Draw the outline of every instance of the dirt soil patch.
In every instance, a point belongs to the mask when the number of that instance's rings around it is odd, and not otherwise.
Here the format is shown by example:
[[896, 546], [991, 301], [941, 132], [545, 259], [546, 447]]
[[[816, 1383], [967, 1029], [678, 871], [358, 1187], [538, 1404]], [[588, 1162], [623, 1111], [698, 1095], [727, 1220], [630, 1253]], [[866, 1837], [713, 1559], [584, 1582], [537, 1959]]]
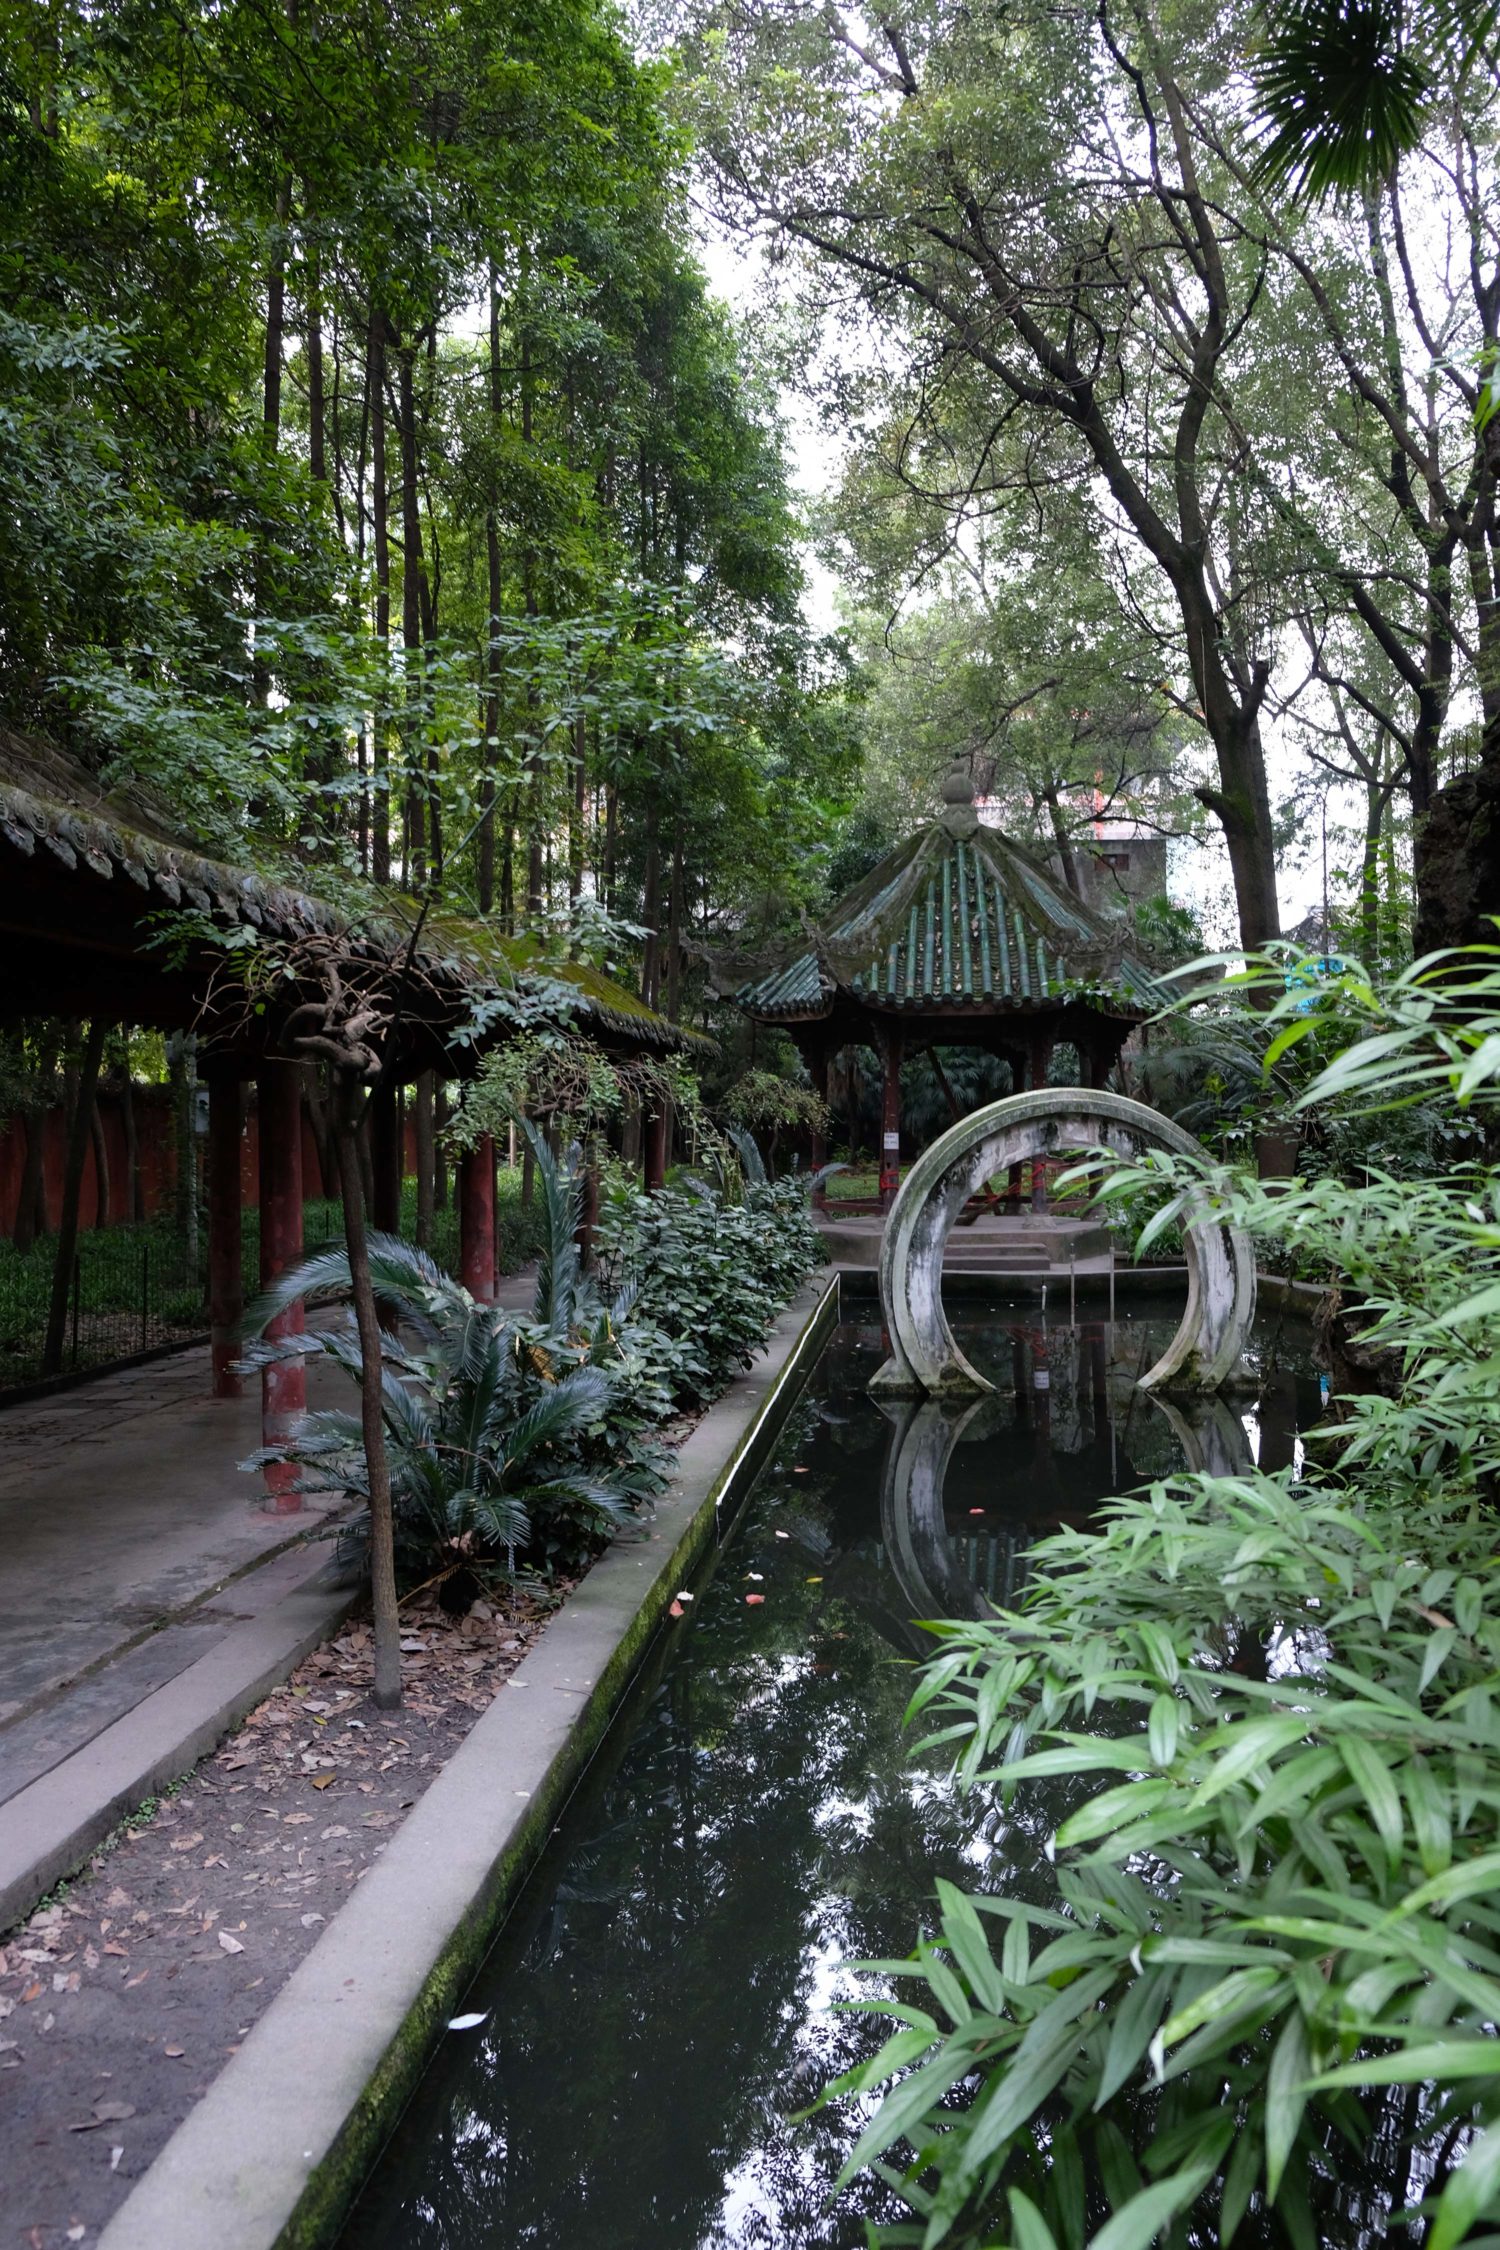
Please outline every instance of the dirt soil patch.
[[352, 1626], [314, 1653], [208, 1760], [114, 1834], [77, 1877], [0, 1946], [0, 2245], [50, 2250], [93, 2239], [251, 2028], [535, 1640], [566, 1586], [448, 1619], [429, 1595], [404, 1605], [404, 1708], [379, 1712], [369, 1698], [369, 1628]]

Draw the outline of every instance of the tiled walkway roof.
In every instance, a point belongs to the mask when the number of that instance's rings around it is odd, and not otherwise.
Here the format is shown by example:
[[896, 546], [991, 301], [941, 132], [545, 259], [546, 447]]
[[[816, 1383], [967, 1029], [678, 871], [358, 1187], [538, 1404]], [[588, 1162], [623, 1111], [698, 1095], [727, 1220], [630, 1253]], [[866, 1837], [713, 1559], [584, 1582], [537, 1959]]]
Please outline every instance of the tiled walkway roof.
[[[106, 793], [98, 778], [69, 751], [0, 729], [0, 880], [20, 861], [46, 872], [56, 923], [85, 935], [105, 919], [146, 980], [162, 975], [162, 955], [153, 948], [163, 913], [189, 907], [226, 933], [244, 922], [281, 938], [349, 926], [364, 903], [362, 925], [371, 948], [404, 949], [418, 908], [417, 902], [344, 884], [351, 902], [345, 911], [311, 890], [211, 856], [173, 824], [171, 813], [143, 789], [128, 786]], [[493, 923], [441, 911], [427, 915], [416, 958], [434, 983], [452, 992], [456, 1009], [463, 997], [538, 976], [574, 989], [578, 1028], [604, 1031], [636, 1046], [659, 1050], [711, 1049], [712, 1043], [661, 1015], [591, 964], [546, 960], [534, 937], [503, 937]]]

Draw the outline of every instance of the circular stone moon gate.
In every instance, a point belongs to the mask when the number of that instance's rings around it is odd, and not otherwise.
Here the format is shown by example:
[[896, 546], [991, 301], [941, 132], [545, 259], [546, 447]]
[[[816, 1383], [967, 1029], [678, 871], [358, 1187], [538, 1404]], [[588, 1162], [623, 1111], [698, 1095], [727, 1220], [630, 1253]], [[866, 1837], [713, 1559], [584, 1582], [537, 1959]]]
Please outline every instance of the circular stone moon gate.
[[[942, 1304], [941, 1278], [946, 1238], [967, 1200], [986, 1179], [1024, 1161], [1103, 1146], [1128, 1159], [1151, 1147], [1201, 1156], [1201, 1145], [1180, 1126], [1148, 1106], [1114, 1094], [1082, 1088], [1053, 1088], [1009, 1097], [963, 1117], [917, 1159], [900, 1188], [882, 1238], [879, 1287], [892, 1356], [872, 1380], [871, 1389], [886, 1396], [973, 1395], [993, 1388], [968, 1362], [951, 1333]], [[1189, 1296], [1181, 1327], [1161, 1359], [1139, 1380], [1142, 1389], [1212, 1391], [1229, 1377], [1240, 1358], [1255, 1309], [1255, 1269], [1248, 1238], [1213, 1215], [1205, 1192], [1194, 1197], [1195, 1214], [1184, 1230]]]

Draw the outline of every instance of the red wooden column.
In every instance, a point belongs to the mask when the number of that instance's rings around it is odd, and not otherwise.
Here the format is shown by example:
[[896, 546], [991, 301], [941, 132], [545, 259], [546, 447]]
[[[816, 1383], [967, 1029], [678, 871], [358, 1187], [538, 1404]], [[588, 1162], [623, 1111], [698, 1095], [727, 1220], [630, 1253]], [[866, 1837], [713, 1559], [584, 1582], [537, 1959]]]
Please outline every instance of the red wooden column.
[[372, 1091], [369, 1107], [373, 1185], [372, 1227], [377, 1231], [399, 1237], [401, 1229], [401, 1200], [404, 1165], [400, 1089], [390, 1080]]
[[[1029, 1073], [1030, 1089], [1043, 1090], [1047, 1086], [1052, 1047], [1052, 1040], [1038, 1036], [1032, 1043]], [[1047, 1175], [1045, 1159], [1038, 1157], [1031, 1160], [1031, 1204], [1034, 1212], [1043, 1213], [1047, 1207]]]
[[458, 1169], [460, 1252], [460, 1276], [464, 1286], [479, 1303], [492, 1303], [496, 1295], [494, 1175], [494, 1150], [492, 1136], [483, 1134], [474, 1147], [463, 1152]]
[[243, 1311], [241, 1188], [241, 1106], [239, 1078], [234, 1073], [214, 1072], [209, 1077], [207, 1164], [208, 1279], [211, 1334], [212, 1394], [223, 1399], [242, 1396], [242, 1379], [232, 1371], [241, 1349], [240, 1328]]
[[[260, 1269], [262, 1288], [299, 1261], [303, 1254], [303, 1206], [300, 1067], [295, 1062], [266, 1058], [257, 1073], [257, 1094], [260, 1182]], [[306, 1407], [306, 1368], [301, 1358], [268, 1366], [262, 1373], [262, 1438], [266, 1445], [283, 1442]], [[299, 1512], [303, 1503], [295, 1485], [298, 1472], [290, 1465], [271, 1465], [265, 1471], [268, 1509], [277, 1514]], [[303, 1332], [304, 1310], [300, 1300], [268, 1327], [270, 1339]]]
[[647, 1193], [656, 1193], [664, 1187], [667, 1158], [669, 1111], [668, 1105], [664, 1103], [649, 1112], [644, 1122], [643, 1147], [643, 1185]]
[[[830, 1080], [830, 1057], [826, 1049], [819, 1048], [814, 1056], [810, 1071], [814, 1092], [827, 1104]], [[827, 1135], [822, 1129], [811, 1134], [810, 1165], [815, 1174], [828, 1160]], [[826, 1187], [819, 1187], [814, 1192], [814, 1205], [819, 1208], [826, 1208]]]
[[901, 1030], [892, 1027], [884, 1036], [884, 1074], [882, 1094], [881, 1136], [879, 1186], [882, 1208], [890, 1210], [900, 1183], [900, 1079], [903, 1045]]

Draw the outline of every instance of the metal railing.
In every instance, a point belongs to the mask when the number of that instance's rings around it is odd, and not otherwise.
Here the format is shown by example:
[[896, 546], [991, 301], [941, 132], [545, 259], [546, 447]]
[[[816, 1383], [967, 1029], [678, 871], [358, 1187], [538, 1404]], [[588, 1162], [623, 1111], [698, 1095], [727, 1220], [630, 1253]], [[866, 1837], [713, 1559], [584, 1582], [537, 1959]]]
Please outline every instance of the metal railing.
[[[43, 1236], [25, 1254], [0, 1241], [0, 1398], [49, 1379], [99, 1372], [146, 1354], [192, 1343], [207, 1336], [207, 1237], [201, 1222], [195, 1244], [188, 1244], [170, 1220], [89, 1229], [79, 1236], [70, 1272], [61, 1366], [49, 1371], [43, 1364], [56, 1255], [55, 1239]], [[304, 1205], [304, 1243], [309, 1252], [342, 1237], [342, 1207], [337, 1201], [315, 1201]], [[458, 1258], [458, 1213], [451, 1205], [434, 1213], [432, 1254], [439, 1265], [455, 1272]], [[252, 1208], [243, 1212], [242, 1275], [247, 1302], [259, 1288], [259, 1212]], [[409, 1241], [415, 1233], [415, 1184], [406, 1182], [402, 1232]]]

